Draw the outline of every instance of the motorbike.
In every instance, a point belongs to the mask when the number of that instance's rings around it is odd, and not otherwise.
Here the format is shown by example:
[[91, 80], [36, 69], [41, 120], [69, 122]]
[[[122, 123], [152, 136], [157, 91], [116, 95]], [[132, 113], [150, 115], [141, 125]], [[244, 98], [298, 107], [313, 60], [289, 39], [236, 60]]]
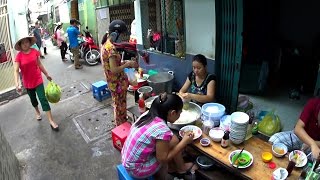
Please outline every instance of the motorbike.
[[[85, 61], [88, 65], [93, 66], [98, 64], [100, 59], [100, 50], [98, 46], [96, 45], [92, 36], [88, 29], [88, 26], [86, 26], [86, 28], [84, 31], [85, 35], [81, 37], [78, 38], [79, 46], [79, 53], [80, 51], [79, 57], [85, 60]], [[69, 51], [68, 53], [72, 62], [74, 61], [74, 55]]]

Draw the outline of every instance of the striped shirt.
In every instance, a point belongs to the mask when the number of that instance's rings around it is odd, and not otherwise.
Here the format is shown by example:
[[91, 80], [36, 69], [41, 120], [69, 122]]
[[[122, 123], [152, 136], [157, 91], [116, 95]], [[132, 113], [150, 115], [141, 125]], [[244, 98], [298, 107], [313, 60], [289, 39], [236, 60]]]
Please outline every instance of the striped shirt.
[[131, 127], [129, 136], [127, 137], [126, 141], [122, 150], [122, 163], [128, 173], [134, 177], [139, 178], [144, 178], [150, 176], [154, 174], [159, 170], [161, 166], [159, 162], [157, 161], [156, 156], [156, 140], [170, 141], [173, 135], [172, 131], [170, 130], [165, 121], [160, 118], [156, 117], [152, 122], [143, 126], [138, 128], [134, 125]]

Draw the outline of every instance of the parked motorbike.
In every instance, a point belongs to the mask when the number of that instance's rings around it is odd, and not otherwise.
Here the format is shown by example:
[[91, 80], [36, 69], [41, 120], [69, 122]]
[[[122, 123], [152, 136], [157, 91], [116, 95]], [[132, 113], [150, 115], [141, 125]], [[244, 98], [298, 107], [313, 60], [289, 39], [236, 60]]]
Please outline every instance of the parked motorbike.
[[[86, 63], [91, 66], [96, 65], [99, 63], [100, 57], [100, 50], [98, 46], [95, 43], [91, 33], [89, 32], [88, 27], [88, 25], [84, 31], [85, 35], [81, 37], [78, 38], [79, 44], [80, 45], [79, 50], [80, 54], [79, 57], [85, 60]], [[69, 51], [68, 53], [72, 62], [74, 61], [74, 55]]]

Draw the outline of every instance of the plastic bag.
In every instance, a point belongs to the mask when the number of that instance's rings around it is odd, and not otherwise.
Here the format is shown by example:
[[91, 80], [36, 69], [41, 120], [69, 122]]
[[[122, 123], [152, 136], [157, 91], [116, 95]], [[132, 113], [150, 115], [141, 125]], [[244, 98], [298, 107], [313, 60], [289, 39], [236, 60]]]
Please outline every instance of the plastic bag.
[[134, 68], [125, 68], [124, 71], [127, 75], [130, 85], [135, 86], [138, 84], [136, 74], [136, 72]]
[[50, 81], [46, 87], [45, 90], [45, 94], [47, 98], [47, 100], [51, 103], [56, 103], [60, 101], [61, 95], [61, 88], [56, 84], [52, 81]]
[[281, 127], [281, 123], [279, 117], [279, 116], [274, 114], [274, 111], [270, 111], [267, 115], [266, 114], [260, 123], [258, 124], [258, 128], [259, 132], [265, 135], [270, 136], [271, 136], [276, 133], [280, 131]]

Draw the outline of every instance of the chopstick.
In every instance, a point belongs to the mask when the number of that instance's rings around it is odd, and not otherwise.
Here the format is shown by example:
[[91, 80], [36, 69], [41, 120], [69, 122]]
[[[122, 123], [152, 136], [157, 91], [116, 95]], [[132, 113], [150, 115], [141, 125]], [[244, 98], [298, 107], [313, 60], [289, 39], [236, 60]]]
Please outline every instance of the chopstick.
[[[244, 149], [244, 146], [236, 158], [232, 165], [234, 166], [234, 163], [237, 161]], [[236, 166], [237, 170], [239, 166], [240, 165], [238, 161], [237, 168]]]
[[[294, 151], [293, 144], [292, 135], [292, 133], [290, 133], [291, 145], [292, 151]], [[294, 153], [295, 153], [296, 152], [294, 152]]]

